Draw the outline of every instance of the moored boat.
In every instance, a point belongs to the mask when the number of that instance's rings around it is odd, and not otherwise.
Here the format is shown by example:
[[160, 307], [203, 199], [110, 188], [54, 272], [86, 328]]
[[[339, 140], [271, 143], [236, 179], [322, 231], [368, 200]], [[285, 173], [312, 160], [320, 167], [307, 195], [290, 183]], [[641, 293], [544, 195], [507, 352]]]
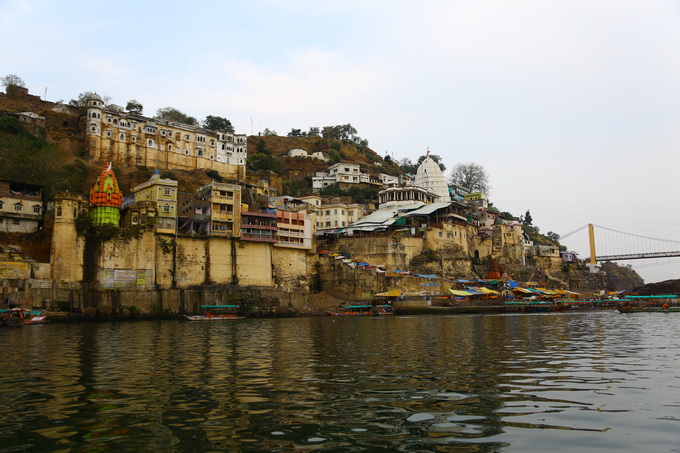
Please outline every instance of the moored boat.
[[631, 313], [652, 312], [661, 313], [680, 312], [680, 306], [678, 306], [678, 295], [663, 295], [641, 296], [626, 296], [624, 299], [625, 305], [618, 308], [619, 313]]
[[379, 305], [375, 306], [371, 305], [346, 305], [335, 310], [327, 311], [325, 315], [332, 316], [377, 316], [390, 315], [394, 314], [391, 305]]
[[19, 327], [25, 325], [39, 324], [45, 322], [47, 317], [45, 313], [39, 310], [34, 310], [19, 308], [13, 308], [9, 309], [0, 309], [0, 326]]
[[190, 321], [230, 321], [244, 319], [244, 316], [239, 316], [237, 312], [239, 305], [201, 305], [200, 307], [203, 311], [203, 313], [195, 315], [183, 315], [182, 319]]

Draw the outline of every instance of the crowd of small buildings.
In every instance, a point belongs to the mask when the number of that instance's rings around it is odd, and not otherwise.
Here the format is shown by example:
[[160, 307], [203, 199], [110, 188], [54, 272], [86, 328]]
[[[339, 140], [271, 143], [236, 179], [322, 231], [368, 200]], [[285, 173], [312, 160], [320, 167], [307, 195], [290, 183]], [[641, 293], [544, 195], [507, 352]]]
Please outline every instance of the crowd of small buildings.
[[[119, 225], [128, 228], [147, 225], [162, 234], [204, 237], [210, 236], [269, 243], [274, 246], [313, 250], [317, 237], [368, 237], [388, 235], [422, 237], [427, 228], [438, 228], [438, 240], [457, 242], [468, 241], [468, 231], [474, 231], [475, 237], [502, 243], [505, 236], [521, 234], [521, 255], [560, 258], [558, 246], [533, 245], [517, 220], [501, 218], [483, 193], [448, 185], [437, 163], [427, 155], [414, 175], [371, 174], [359, 163], [339, 162], [312, 177], [313, 195], [297, 197], [277, 196], [264, 180], [255, 185], [246, 183], [247, 136], [223, 131], [209, 131], [202, 128], [155, 118], [148, 118], [115, 105], [105, 105], [100, 95], [90, 95], [80, 116], [80, 126], [87, 139], [87, 157], [94, 161], [109, 163], [91, 192], [89, 203], [72, 194], [60, 194], [63, 204], [55, 197], [55, 217], [59, 218], [63, 209], [91, 210], [94, 223]], [[40, 186], [0, 181], [0, 231], [28, 233], [37, 231], [42, 220], [44, 209]], [[228, 183], [212, 181], [192, 193], [181, 192], [177, 181], [161, 177], [157, 170], [148, 181], [138, 185], [126, 196], [120, 193], [111, 168], [112, 164], [146, 166], [152, 168], [211, 169], [233, 182]], [[379, 188], [377, 205], [365, 205], [321, 197], [318, 192], [333, 183], [344, 189], [356, 185]], [[45, 127], [45, 118], [33, 112], [22, 112], [17, 115], [27, 129], [36, 132]], [[247, 189], [269, 197], [268, 203], [255, 208], [244, 202]], [[288, 156], [328, 160], [323, 153], [308, 154], [304, 149], [292, 149]], [[573, 262], [578, 259], [574, 252], [562, 252], [562, 261]], [[446, 230], [445, 225], [461, 227]], [[52, 109], [66, 108], [58, 105]]]

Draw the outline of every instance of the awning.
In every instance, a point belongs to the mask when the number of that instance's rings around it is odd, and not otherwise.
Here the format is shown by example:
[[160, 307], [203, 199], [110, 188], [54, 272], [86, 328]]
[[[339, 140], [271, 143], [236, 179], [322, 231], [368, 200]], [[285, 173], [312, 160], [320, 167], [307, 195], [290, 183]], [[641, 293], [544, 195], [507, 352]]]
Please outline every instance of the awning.
[[401, 289], [394, 289], [396, 290], [391, 290], [386, 292], [373, 294], [375, 295], [373, 296], [380, 296], [393, 297], [397, 297], [401, 296], [402, 292]]
[[450, 293], [456, 296], [469, 296], [474, 294], [472, 293], [467, 291], [459, 290], [449, 289]]

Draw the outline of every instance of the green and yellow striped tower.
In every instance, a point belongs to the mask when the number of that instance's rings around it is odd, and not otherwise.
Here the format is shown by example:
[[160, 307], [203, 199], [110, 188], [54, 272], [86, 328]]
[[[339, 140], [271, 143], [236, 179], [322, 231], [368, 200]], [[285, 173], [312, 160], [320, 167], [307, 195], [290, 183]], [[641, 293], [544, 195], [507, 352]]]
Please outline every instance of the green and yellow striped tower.
[[90, 201], [92, 208], [91, 213], [93, 225], [113, 224], [119, 227], [120, 221], [120, 210], [122, 203], [122, 192], [119, 188], [116, 178], [113, 172], [111, 162], [107, 167], [99, 176], [94, 186], [90, 191]]

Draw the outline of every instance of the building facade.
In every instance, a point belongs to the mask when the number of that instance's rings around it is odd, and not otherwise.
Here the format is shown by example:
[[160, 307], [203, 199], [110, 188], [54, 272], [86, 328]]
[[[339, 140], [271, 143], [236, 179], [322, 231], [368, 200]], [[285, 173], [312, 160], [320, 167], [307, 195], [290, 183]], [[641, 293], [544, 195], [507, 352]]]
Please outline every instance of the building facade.
[[198, 169], [215, 170], [225, 177], [237, 180], [245, 180], [245, 165], [247, 157], [247, 136], [220, 131], [212, 131], [189, 125], [156, 118], [148, 118], [133, 112], [126, 112], [122, 107], [113, 105], [105, 106], [101, 97], [93, 93], [86, 101], [86, 116], [85, 125], [88, 157], [100, 161], [110, 161], [117, 165], [134, 165], [165, 169], [174, 168], [187, 170]]
[[[193, 205], [194, 209], [194, 218], [204, 219], [206, 215], [210, 217], [210, 236], [239, 237], [241, 233], [241, 211], [242, 187], [236, 184], [220, 183], [212, 180], [212, 182], [200, 188], [196, 195], [196, 201]], [[206, 213], [205, 207], [206, 203], [208, 208]]]
[[0, 231], [8, 233], [16, 232], [19, 233], [32, 233], [38, 231], [40, 223], [42, 219], [43, 208], [42, 195], [42, 188], [36, 185], [12, 182], [8, 181], [0, 181]]
[[158, 232], [174, 234], [177, 226], [177, 211], [178, 183], [176, 180], [161, 178], [160, 172], [155, 171], [151, 178], [147, 181], [134, 187], [133, 189], [135, 204], [142, 202], [152, 202], [156, 205], [157, 216], [155, 222], [155, 227]]

